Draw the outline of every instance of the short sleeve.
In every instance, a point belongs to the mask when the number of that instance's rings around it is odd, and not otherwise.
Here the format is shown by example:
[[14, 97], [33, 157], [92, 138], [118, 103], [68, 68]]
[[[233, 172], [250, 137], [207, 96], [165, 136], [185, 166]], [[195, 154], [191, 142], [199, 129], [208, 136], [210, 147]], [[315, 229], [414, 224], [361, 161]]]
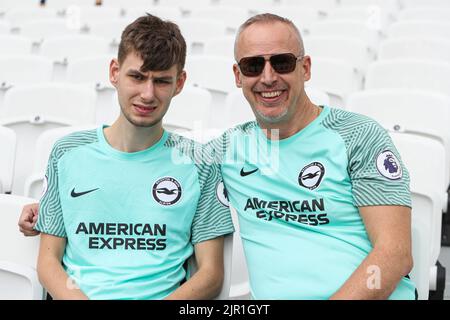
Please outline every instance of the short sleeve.
[[220, 169], [218, 163], [209, 163], [197, 164], [201, 192], [193, 222], [192, 231], [192, 243], [194, 244], [228, 234], [234, 232], [234, 228], [228, 203], [228, 196], [221, 177]]
[[49, 159], [45, 177], [44, 180], [44, 185], [43, 194], [40, 200], [38, 218], [37, 222], [34, 229], [41, 232], [61, 237], [67, 237], [64, 224], [58, 184], [58, 160], [62, 153], [59, 149], [57, 143], [53, 148]]
[[353, 188], [353, 201], [356, 206], [393, 205], [398, 205], [411, 207], [411, 197], [409, 187], [409, 174], [401, 159], [400, 155], [386, 131], [378, 124], [373, 121], [368, 121], [361, 127], [355, 129], [355, 141], [351, 145], [349, 153], [349, 164], [348, 168]]

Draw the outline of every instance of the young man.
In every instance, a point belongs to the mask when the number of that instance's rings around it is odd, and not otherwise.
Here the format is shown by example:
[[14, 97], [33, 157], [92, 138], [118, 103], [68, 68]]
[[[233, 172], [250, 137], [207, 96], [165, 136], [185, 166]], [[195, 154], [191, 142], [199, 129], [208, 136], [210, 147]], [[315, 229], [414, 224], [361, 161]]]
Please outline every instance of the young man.
[[[291, 21], [272, 14], [262, 14], [249, 19], [240, 28], [236, 37], [234, 72], [237, 86], [241, 88], [258, 121], [244, 124], [230, 130], [209, 145], [216, 152], [231, 204], [238, 211], [240, 230], [246, 256], [252, 296], [257, 299], [414, 299], [416, 289], [407, 276], [412, 267], [411, 248], [411, 205], [408, 174], [389, 136], [376, 122], [363, 116], [324, 106], [315, 106], [305, 94], [304, 83], [311, 78], [311, 58], [305, 55], [300, 33]], [[385, 165], [390, 161], [397, 165], [392, 172]]]
[[[215, 297], [220, 290], [223, 278], [223, 236], [234, 231], [228, 208], [220, 202], [217, 193], [221, 187], [220, 172], [217, 166], [201, 162], [202, 148], [194, 142], [163, 130], [162, 121], [173, 97], [182, 90], [186, 77], [184, 69], [186, 50], [186, 44], [177, 26], [150, 15], [139, 18], [126, 27], [122, 35], [118, 56], [110, 65], [110, 80], [117, 90], [122, 113], [111, 127], [104, 126], [95, 130], [74, 133], [58, 141], [52, 150], [47, 171], [45, 192], [40, 202], [38, 219], [34, 230], [41, 232], [41, 243], [38, 261], [39, 279], [54, 299], [206, 299]], [[186, 277], [185, 262], [195, 252], [198, 270], [190, 279], [183, 283]], [[29, 214], [22, 220], [33, 220]]]

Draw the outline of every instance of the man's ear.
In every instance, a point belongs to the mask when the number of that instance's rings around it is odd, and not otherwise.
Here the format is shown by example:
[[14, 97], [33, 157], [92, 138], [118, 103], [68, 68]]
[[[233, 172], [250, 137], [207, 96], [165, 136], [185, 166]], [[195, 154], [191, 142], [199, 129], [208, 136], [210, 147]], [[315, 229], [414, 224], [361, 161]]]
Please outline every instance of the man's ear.
[[235, 78], [235, 83], [238, 88], [242, 88], [242, 81], [241, 77], [242, 77], [241, 73], [237, 64], [234, 64], [233, 66], [233, 70]]
[[176, 90], [174, 94], [174, 96], [178, 95], [182, 90], [186, 81], [187, 77], [185, 70], [184, 70], [177, 76], [176, 83]]
[[114, 58], [114, 59], [111, 60], [109, 68], [109, 78], [111, 83], [115, 88], [117, 85], [119, 74], [119, 70], [120, 68], [118, 60]]
[[310, 56], [304, 56], [301, 62], [301, 63], [303, 70], [303, 80], [306, 81], [310, 80], [311, 76], [311, 60]]

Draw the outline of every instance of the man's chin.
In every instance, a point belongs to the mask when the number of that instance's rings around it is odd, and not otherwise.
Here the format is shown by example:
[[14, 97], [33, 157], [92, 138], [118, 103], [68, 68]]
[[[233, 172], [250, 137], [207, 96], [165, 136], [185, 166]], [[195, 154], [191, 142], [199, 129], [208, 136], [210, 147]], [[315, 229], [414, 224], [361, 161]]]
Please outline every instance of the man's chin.
[[283, 121], [286, 120], [287, 113], [287, 109], [282, 112], [277, 114], [270, 114], [264, 113], [259, 110], [256, 110], [256, 117], [258, 120], [266, 123], [275, 124]]

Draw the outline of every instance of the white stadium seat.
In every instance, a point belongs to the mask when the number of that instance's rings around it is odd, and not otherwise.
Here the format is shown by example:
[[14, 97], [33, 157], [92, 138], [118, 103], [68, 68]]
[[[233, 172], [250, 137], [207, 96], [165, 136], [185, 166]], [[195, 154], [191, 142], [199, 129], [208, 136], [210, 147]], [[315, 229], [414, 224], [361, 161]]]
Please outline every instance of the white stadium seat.
[[[355, 93], [350, 96], [348, 100], [347, 107], [351, 111], [363, 114], [374, 119], [382, 125], [386, 130], [410, 134], [414, 136], [420, 136], [435, 140], [443, 146], [444, 150], [444, 158], [442, 162], [445, 164], [444, 169], [441, 173], [442, 179], [433, 182], [439, 187], [442, 203], [442, 210], [446, 212], [447, 200], [446, 192], [450, 182], [450, 127], [447, 120], [450, 119], [450, 96], [424, 91], [416, 90], [412, 91], [404, 89], [373, 89]], [[427, 112], [423, 112], [426, 104]]]
[[210, 115], [212, 98], [211, 94], [208, 90], [196, 87], [185, 86], [180, 94], [173, 98], [169, 107], [168, 111], [163, 119], [164, 127], [172, 131], [181, 130], [192, 130], [206, 127]]
[[39, 247], [39, 237], [25, 237], [19, 232], [17, 224], [21, 212], [24, 205], [36, 202], [33, 199], [11, 195], [4, 195], [0, 194], [0, 210], [2, 222], [0, 225], [0, 250], [1, 254], [0, 269], [0, 298], [5, 299], [43, 299], [44, 295], [44, 291], [37, 281], [36, 266]]
[[43, 300], [44, 296], [44, 291], [42, 286], [39, 281], [37, 273], [35, 269], [30, 267], [8, 261], [0, 260], [0, 300]]
[[39, 200], [42, 195], [43, 189], [43, 178], [44, 178], [48, 162], [53, 146], [57, 140], [76, 131], [90, 130], [95, 128], [95, 125], [88, 125], [86, 126], [70, 126], [46, 130], [40, 134], [36, 141], [34, 156], [34, 161], [32, 171], [32, 173], [25, 179], [24, 194], [27, 197]]
[[360, 22], [352, 20], [333, 20], [329, 21], [325, 20], [325, 21], [314, 23], [311, 27], [308, 35], [315, 36], [341, 36], [354, 38], [364, 42], [371, 50], [373, 56], [377, 50], [380, 41], [383, 36], [382, 31], [372, 27], [365, 22]]
[[399, 21], [416, 20], [428, 20], [436, 22], [448, 22], [450, 19], [450, 6], [447, 8], [440, 8], [434, 7], [422, 8], [424, 7], [418, 8], [412, 8], [406, 9], [401, 11], [399, 15]]
[[126, 11], [126, 17], [130, 23], [139, 17], [147, 13], [155, 15], [165, 20], [170, 20], [174, 22], [178, 22], [182, 17], [182, 12], [179, 7], [147, 6], [143, 6], [141, 7], [137, 6], [135, 7], [129, 7]]
[[20, 27], [20, 35], [30, 38], [34, 43], [39, 44], [45, 39], [51, 37], [62, 36], [66, 36], [72, 34], [76, 34], [80, 32], [79, 27], [70, 23], [71, 22], [60, 18], [61, 19], [43, 20], [31, 21], [23, 23]]
[[316, 58], [324, 58], [339, 59], [352, 65], [363, 78], [368, 64], [372, 61], [369, 47], [361, 40], [349, 37], [327, 36], [309, 36], [304, 38], [305, 54], [309, 55], [313, 60]]
[[44, 57], [40, 57], [35, 55], [20, 55], [17, 54], [13, 55], [0, 55], [0, 118], [3, 112], [4, 96], [7, 91], [12, 87], [27, 84], [39, 83], [51, 81], [52, 77], [53, 69], [52, 61]]
[[241, 24], [245, 22], [249, 17], [248, 9], [237, 7], [227, 5], [229, 6], [214, 6], [198, 8], [194, 8], [190, 14], [190, 18], [201, 19], [213, 19], [223, 21], [228, 29], [235, 32]]
[[448, 95], [450, 86], [450, 63], [436, 61], [424, 60], [425, 56], [423, 60], [412, 59], [404, 60], [387, 60], [374, 62], [369, 65], [366, 76], [365, 89], [399, 89], [422, 90]]
[[24, 55], [31, 54], [32, 45], [32, 41], [30, 39], [16, 35], [11, 35], [0, 35], [0, 42], [2, 46], [1, 53], [0, 51], [0, 56], [5, 55]]
[[5, 35], [10, 33], [11, 27], [9, 23], [2, 21], [0, 21], [0, 33], [1, 35], [5, 34]]
[[387, 28], [387, 35], [390, 39], [394, 38], [403, 37], [431, 37], [450, 38], [450, 22], [444, 22], [424, 20], [408, 20], [406, 21], [399, 21], [392, 24]]
[[397, 38], [391, 38], [381, 42], [378, 54], [378, 60], [411, 59], [426, 59], [431, 61], [436, 60], [440, 60], [450, 62], [450, 41], [448, 38], [428, 37], [419, 38], [415, 37], [401, 37]]
[[2, 254], [2, 260], [24, 265], [32, 268], [36, 268], [39, 244], [39, 237], [26, 237], [21, 233], [19, 231], [17, 223], [21, 214], [23, 206], [28, 204], [35, 203], [34, 199], [13, 195], [8, 195], [0, 194], [0, 209], [2, 221], [0, 225], [0, 236], [2, 241], [0, 241], [0, 251]]
[[[403, 133], [390, 133], [390, 134], [398, 150], [401, 155], [402, 159], [410, 174], [410, 181], [411, 191], [426, 196], [426, 200], [422, 198], [420, 206], [413, 208], [413, 218], [423, 222], [425, 227], [431, 218], [431, 239], [427, 255], [423, 255], [424, 257], [428, 256], [429, 269], [428, 274], [434, 269], [440, 252], [441, 246], [442, 210], [441, 201], [439, 195], [441, 182], [444, 178], [442, 173], [445, 165], [444, 160], [444, 150], [442, 145], [438, 142], [432, 139]], [[435, 290], [436, 280], [429, 277], [430, 290]], [[422, 228], [419, 224], [415, 228]], [[425, 204], [427, 209], [423, 209]], [[423, 167], [426, 162], [426, 168]]]
[[445, 8], [450, 6], [450, 3], [446, 0], [400, 0], [400, 2], [403, 8], [424, 7], [440, 7]]
[[80, 86], [64, 84], [42, 84], [25, 86], [9, 89], [5, 96], [4, 111], [4, 117], [0, 118], [0, 125], [8, 127], [14, 130], [17, 136], [17, 145], [14, 178], [12, 190], [13, 194], [24, 195], [24, 183], [25, 179], [31, 172], [35, 142], [40, 133], [48, 129], [58, 127], [72, 125], [89, 124], [94, 123], [96, 93], [94, 89], [82, 88]]
[[62, 63], [70, 63], [71, 60], [75, 58], [81, 58], [91, 56], [94, 54], [100, 55], [109, 53], [109, 43], [106, 38], [89, 35], [70, 35], [66, 36], [52, 37], [44, 40], [40, 49], [40, 55], [44, 56], [51, 59], [55, 62]]
[[345, 109], [346, 100], [349, 94], [358, 91], [362, 88], [362, 82], [361, 75], [355, 70], [353, 66], [348, 63], [337, 59], [321, 58], [312, 58], [311, 78], [305, 85], [318, 89], [327, 93], [330, 98], [330, 103], [332, 106]]
[[0, 158], [0, 194], [3, 193], [11, 192], [12, 188], [12, 184], [14, 168], [16, 147], [16, 135], [14, 131], [8, 128], [0, 126], [0, 148], [2, 156]]
[[38, 6], [34, 7], [16, 7], [11, 9], [7, 11], [4, 18], [11, 23], [12, 27], [20, 27], [22, 24], [31, 20], [35, 21], [53, 19], [57, 18], [57, 10], [50, 8], [42, 8]]

